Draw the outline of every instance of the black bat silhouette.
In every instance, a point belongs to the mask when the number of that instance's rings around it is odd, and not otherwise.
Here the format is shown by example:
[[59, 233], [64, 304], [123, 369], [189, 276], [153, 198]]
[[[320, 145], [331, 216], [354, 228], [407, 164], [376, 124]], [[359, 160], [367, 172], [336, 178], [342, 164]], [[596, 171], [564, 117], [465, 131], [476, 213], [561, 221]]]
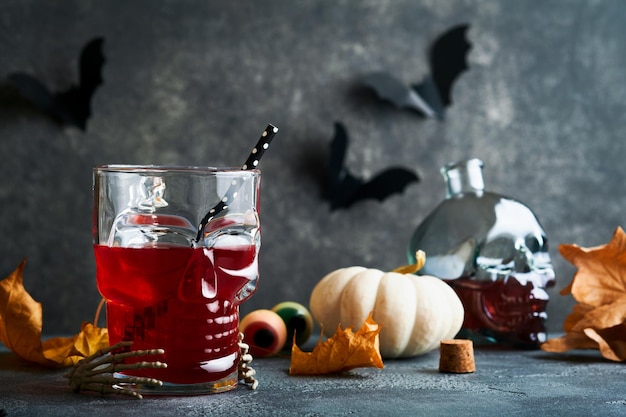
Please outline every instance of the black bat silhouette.
[[330, 154], [328, 170], [329, 178], [326, 197], [330, 202], [331, 210], [347, 208], [361, 200], [368, 199], [375, 199], [382, 201], [392, 194], [402, 192], [410, 183], [420, 181], [415, 173], [404, 168], [395, 167], [389, 168], [381, 172], [368, 181], [357, 177], [350, 173], [344, 164], [348, 141], [347, 131], [341, 122], [335, 122], [335, 133], [330, 145]]
[[86, 130], [86, 123], [91, 114], [91, 99], [95, 91], [103, 82], [101, 72], [105, 59], [102, 52], [103, 38], [99, 37], [92, 40], [84, 46], [80, 54], [79, 75], [79, 84], [71, 87], [66, 91], [55, 93], [51, 93], [42, 82], [30, 75], [23, 73], [12, 73], [7, 77], [16, 87], [21, 96], [31, 102], [42, 111], [48, 114], [61, 123], [72, 125], [84, 131]]
[[451, 96], [451, 88], [456, 79], [468, 68], [467, 55], [472, 46], [467, 40], [466, 35], [469, 25], [463, 24], [452, 28], [439, 37], [430, 48], [429, 60], [430, 72], [420, 84], [408, 86], [387, 72], [378, 72], [367, 74], [363, 79], [363, 83], [374, 90], [381, 99], [389, 101], [399, 108], [409, 108], [417, 111], [427, 117], [443, 119], [446, 108], [452, 103]]

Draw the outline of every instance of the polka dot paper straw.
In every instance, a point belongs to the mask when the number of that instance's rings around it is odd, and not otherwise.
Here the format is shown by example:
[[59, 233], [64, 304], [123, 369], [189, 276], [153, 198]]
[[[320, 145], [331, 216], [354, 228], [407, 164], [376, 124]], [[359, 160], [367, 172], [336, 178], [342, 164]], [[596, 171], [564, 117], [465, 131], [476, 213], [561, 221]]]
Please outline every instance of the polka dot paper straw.
[[276, 134], [278, 132], [278, 128], [270, 124], [269, 124], [264, 131], [255, 147], [252, 150], [248, 158], [242, 167], [242, 171], [243, 170], [255, 169], [264, 153], [268, 149], [271, 142], [273, 138]]
[[[259, 140], [253, 149], [242, 167], [242, 170], [249, 170], [257, 168], [258, 164], [264, 153], [268, 149], [271, 142], [274, 137], [278, 132], [278, 128], [270, 124], [269, 124], [263, 132]], [[204, 217], [199, 225], [196, 240], [197, 243], [202, 239], [204, 230], [209, 221], [221, 212], [228, 208], [229, 201], [236, 197], [238, 191], [242, 184], [243, 180], [241, 179], [234, 179], [226, 194], [217, 205], [212, 208]]]

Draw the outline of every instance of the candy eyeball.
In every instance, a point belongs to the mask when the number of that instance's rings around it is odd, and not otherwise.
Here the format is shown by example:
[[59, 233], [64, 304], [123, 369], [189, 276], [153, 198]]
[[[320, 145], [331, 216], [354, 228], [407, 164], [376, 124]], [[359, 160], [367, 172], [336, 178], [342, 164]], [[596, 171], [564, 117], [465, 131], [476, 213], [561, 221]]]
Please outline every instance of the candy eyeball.
[[313, 330], [313, 321], [312, 316], [308, 309], [299, 303], [290, 301], [286, 301], [278, 304], [271, 309], [280, 316], [284, 322], [287, 330], [286, 342], [282, 350], [291, 350], [294, 339], [294, 332], [296, 336], [295, 341], [297, 346], [301, 346], [308, 341]]
[[250, 346], [250, 353], [256, 357], [267, 357], [277, 354], [285, 345], [287, 338], [287, 328], [282, 318], [272, 310], [260, 309], [251, 312], [242, 319], [239, 326], [240, 332], [244, 334], [243, 342]]

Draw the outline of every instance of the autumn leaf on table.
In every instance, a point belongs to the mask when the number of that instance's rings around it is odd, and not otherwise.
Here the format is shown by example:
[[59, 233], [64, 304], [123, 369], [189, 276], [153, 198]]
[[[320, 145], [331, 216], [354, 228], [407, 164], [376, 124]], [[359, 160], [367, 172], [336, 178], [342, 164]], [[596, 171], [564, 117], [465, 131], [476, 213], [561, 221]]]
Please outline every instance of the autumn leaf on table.
[[584, 248], [577, 245], [559, 245], [559, 251], [563, 257], [578, 268], [570, 284], [561, 291], [562, 296], [571, 294], [579, 304], [575, 305], [572, 313], [565, 319], [564, 328], [566, 334], [562, 337], [549, 340], [540, 347], [546, 352], [563, 352], [573, 349], [599, 349], [603, 357], [615, 361], [626, 361], [626, 233], [619, 227], [615, 230], [612, 240], [607, 244], [590, 248]]
[[28, 361], [51, 367], [69, 366], [109, 345], [107, 329], [96, 327], [89, 323], [84, 323], [79, 333], [73, 337], [63, 338], [59, 337], [46, 340], [42, 343], [41, 339], [43, 323], [41, 304], [35, 301], [26, 290], [23, 285], [23, 271], [27, 260], [23, 260], [16, 270], [0, 282], [0, 341], [8, 348], [22, 358]]
[[338, 373], [361, 367], [375, 367], [380, 369], [384, 367], [379, 349], [379, 337], [380, 327], [372, 318], [372, 314], [370, 314], [361, 328], [354, 334], [350, 328], [343, 330], [339, 325], [335, 335], [322, 342], [321, 337], [312, 352], [303, 352], [295, 343], [292, 345], [291, 362], [289, 373], [293, 375], [312, 375]]

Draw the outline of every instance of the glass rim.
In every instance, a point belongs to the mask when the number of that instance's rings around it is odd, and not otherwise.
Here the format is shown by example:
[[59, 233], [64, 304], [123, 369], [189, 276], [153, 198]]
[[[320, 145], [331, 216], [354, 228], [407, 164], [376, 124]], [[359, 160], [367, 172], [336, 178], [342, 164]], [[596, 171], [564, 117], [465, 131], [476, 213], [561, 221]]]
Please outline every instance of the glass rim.
[[237, 173], [249, 175], [256, 175], [260, 174], [260, 170], [256, 168], [244, 170], [240, 167], [230, 167], [226, 166], [222, 167], [206, 166], [161, 165], [107, 164], [98, 165], [93, 168], [94, 172], [101, 173], [165, 173], [169, 172], [190, 173], [204, 173], [208, 174], [217, 173]]

